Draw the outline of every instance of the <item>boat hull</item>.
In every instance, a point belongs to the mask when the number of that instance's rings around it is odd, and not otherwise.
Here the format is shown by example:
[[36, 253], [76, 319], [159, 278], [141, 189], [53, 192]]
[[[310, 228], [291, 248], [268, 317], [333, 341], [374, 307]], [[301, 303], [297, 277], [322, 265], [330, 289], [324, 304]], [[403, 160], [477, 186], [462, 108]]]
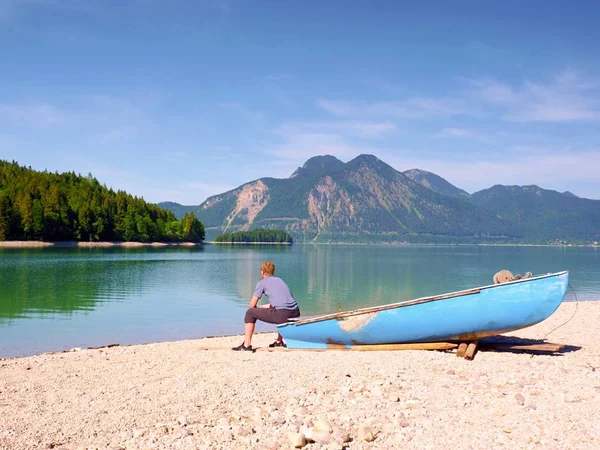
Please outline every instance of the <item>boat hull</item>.
[[327, 348], [331, 346], [374, 345], [379, 344], [429, 342], [453, 340], [473, 340], [531, 326], [542, 321], [551, 315], [563, 301], [568, 285], [568, 271], [551, 274], [432, 297], [427, 297], [410, 301], [322, 316], [279, 325], [278, 330], [286, 341], [288, 348]]

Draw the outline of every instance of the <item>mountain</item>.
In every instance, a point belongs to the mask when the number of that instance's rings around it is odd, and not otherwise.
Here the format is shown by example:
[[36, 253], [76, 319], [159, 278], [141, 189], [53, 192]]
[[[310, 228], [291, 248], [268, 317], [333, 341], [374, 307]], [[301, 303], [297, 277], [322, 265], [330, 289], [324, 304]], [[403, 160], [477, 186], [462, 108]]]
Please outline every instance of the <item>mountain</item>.
[[546, 190], [534, 185], [528, 186], [509, 186], [497, 185], [490, 188], [471, 194], [471, 201], [478, 206], [487, 209], [502, 218], [518, 225], [523, 231], [525, 236], [530, 240], [536, 241], [561, 240], [567, 239], [585, 241], [600, 241], [600, 201], [580, 198], [569, 192], [561, 193], [551, 190]]
[[344, 241], [359, 242], [382, 241], [437, 242], [456, 242], [490, 240], [523, 237], [518, 227], [499, 218], [493, 213], [469, 202], [438, 193], [424, 186], [371, 155], [361, 155], [345, 164], [333, 156], [318, 156], [310, 159], [287, 179], [262, 178], [245, 184], [233, 190], [209, 198], [197, 208], [192, 209], [206, 226], [207, 234], [245, 230], [258, 228], [283, 229], [292, 235], [295, 241]]
[[470, 196], [466, 191], [458, 188], [439, 176], [433, 173], [418, 169], [413, 169], [402, 172], [407, 177], [429, 189], [440, 194], [464, 200], [468, 200]]
[[181, 220], [185, 214], [190, 212], [194, 212], [197, 217], [198, 211], [198, 206], [190, 206], [182, 205], [178, 203], [174, 202], [167, 201], [165, 202], [161, 202], [156, 205], [160, 207], [166, 209], [170, 211], [175, 215], [177, 219]]

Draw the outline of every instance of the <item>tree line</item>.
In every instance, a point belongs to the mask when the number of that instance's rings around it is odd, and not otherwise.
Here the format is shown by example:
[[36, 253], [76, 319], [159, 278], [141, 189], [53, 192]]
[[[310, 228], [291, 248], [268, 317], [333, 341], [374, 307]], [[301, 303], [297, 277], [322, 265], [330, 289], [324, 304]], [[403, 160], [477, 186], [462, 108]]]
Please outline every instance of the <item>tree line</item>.
[[294, 243], [292, 238], [286, 231], [278, 230], [254, 229], [256, 230], [234, 232], [230, 233], [223, 233], [215, 238], [215, 242], [230, 243], [255, 243], [259, 242], [263, 243]]
[[179, 222], [173, 213], [120, 190], [116, 192], [99, 183], [91, 174], [85, 177], [71, 172], [59, 174], [46, 171], [42, 172], [21, 166], [16, 162], [0, 161], [0, 240], [36, 240], [59, 241], [67, 240], [88, 241], [133, 241], [146, 242], [153, 241], [176, 242], [186, 241], [199, 242], [205, 238], [204, 226], [190, 211]]

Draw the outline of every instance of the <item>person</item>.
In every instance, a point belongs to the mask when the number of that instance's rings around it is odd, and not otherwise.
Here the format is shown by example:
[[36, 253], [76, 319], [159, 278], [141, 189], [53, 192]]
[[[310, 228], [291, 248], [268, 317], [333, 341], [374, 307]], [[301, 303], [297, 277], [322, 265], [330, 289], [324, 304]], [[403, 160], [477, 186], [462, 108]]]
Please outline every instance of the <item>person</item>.
[[[267, 323], [278, 324], [284, 323], [290, 318], [296, 318], [300, 316], [300, 312], [299, 307], [286, 283], [280, 278], [274, 276], [275, 270], [275, 265], [269, 261], [265, 261], [261, 266], [261, 279], [257, 284], [244, 318], [245, 326], [245, 333], [244, 342], [240, 345], [231, 349], [237, 351], [254, 351], [251, 344], [252, 339], [257, 319]], [[277, 340], [268, 346], [270, 347], [286, 347], [282, 336], [278, 333]], [[257, 307], [259, 301], [264, 294], [268, 297], [269, 303]]]

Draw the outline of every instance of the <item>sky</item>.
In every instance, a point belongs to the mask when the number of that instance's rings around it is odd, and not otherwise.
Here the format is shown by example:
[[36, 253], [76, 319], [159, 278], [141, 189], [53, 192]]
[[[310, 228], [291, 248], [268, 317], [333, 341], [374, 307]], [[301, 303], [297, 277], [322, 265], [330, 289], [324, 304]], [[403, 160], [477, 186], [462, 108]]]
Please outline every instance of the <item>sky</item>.
[[415, 168], [435, 173], [470, 193], [496, 185], [533, 185], [600, 200], [600, 3], [596, 1], [455, 1], [269, 0], [0, 0], [0, 158], [41, 170], [92, 174], [102, 183], [153, 202], [170, 201], [196, 206], [209, 197], [262, 177], [287, 178], [310, 157], [329, 154], [346, 162], [361, 154], [373, 154], [399, 171]]

